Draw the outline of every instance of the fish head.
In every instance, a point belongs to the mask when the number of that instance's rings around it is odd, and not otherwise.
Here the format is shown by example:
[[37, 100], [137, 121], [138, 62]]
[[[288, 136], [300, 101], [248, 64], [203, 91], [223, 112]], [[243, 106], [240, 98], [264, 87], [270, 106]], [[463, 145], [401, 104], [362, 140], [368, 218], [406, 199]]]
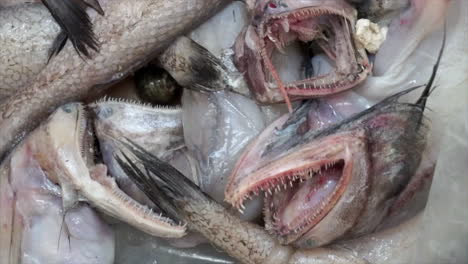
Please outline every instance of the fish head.
[[[48, 171], [47, 175], [49, 179], [57, 183], [63, 182], [60, 178], [72, 179], [76, 175], [88, 174], [88, 167], [94, 158], [90, 149], [93, 149], [93, 137], [85, 115], [85, 110], [82, 104], [78, 103], [69, 103], [58, 108], [39, 128], [37, 134], [38, 138], [43, 138], [40, 140], [36, 140], [35, 147], [34, 156], [45, 170]], [[55, 155], [60, 156], [67, 161], [74, 161], [61, 164], [60, 159], [52, 158]], [[59, 168], [63, 165], [64, 168]]]
[[283, 116], [265, 130], [246, 150], [237, 163], [226, 188], [225, 200], [240, 209], [245, 199], [261, 192], [265, 192], [265, 227], [277, 236], [282, 243], [289, 244], [293, 243], [302, 247], [314, 247], [326, 244], [337, 239], [373, 231], [382, 220], [392, 202], [408, 183], [416, 170], [425, 146], [425, 126], [421, 122], [422, 110], [417, 104], [398, 103], [395, 98], [389, 98], [371, 108], [331, 126], [315, 130], [310, 119], [311, 113], [315, 111], [312, 103], [307, 103], [288, 116]]
[[[263, 103], [272, 103], [285, 102], [279, 88], [278, 78], [283, 83], [288, 96], [293, 100], [317, 97], [340, 92], [353, 87], [364, 80], [370, 72], [372, 67], [363, 48], [356, 44], [354, 36], [357, 13], [353, 7], [344, 1], [338, 0], [308, 0], [298, 1], [278, 0], [268, 1], [262, 0], [255, 3], [252, 22], [241, 32], [234, 46], [235, 53], [235, 62], [240, 71], [245, 73], [251, 89], [257, 100]], [[304, 62], [292, 63], [288, 70], [293, 72], [285, 76], [280, 72], [281, 64], [289, 64], [288, 60], [305, 60], [306, 65], [310, 65], [310, 57], [324, 52], [334, 63], [333, 68], [327, 73], [317, 73], [317, 69], [312, 69], [315, 74], [305, 70]], [[291, 46], [298, 46], [300, 55], [289, 54]]]
[[167, 154], [180, 149], [184, 146], [182, 123], [182, 109], [179, 107], [156, 107], [139, 103], [126, 101], [121, 101], [114, 99], [103, 99], [89, 106], [94, 115], [94, 124], [97, 137], [102, 145], [111, 140], [125, 137], [131, 139], [159, 157], [164, 159]]

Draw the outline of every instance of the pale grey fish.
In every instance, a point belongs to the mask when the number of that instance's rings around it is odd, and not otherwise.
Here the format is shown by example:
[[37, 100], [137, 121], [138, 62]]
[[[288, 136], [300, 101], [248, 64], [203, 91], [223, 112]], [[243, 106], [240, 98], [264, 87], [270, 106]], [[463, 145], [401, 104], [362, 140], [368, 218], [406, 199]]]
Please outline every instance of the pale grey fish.
[[49, 50], [52, 46], [53, 41], [59, 33], [60, 29], [46, 8], [39, 4], [31, 4], [27, 5], [18, 5], [0, 10], [0, 43], [2, 47], [0, 51], [0, 91], [0, 101], [14, 93], [17, 90], [30, 84], [35, 77], [46, 64]]
[[[265, 200], [265, 225], [283, 244], [294, 244], [301, 247], [315, 247], [324, 245], [339, 239], [348, 239], [371, 233], [383, 222], [405, 188], [411, 188], [412, 178], [426, 178], [416, 173], [427, 143], [428, 125], [423, 115], [437, 71], [445, 44], [445, 38], [430, 79], [416, 103], [399, 103], [401, 97], [419, 87], [410, 88], [385, 99], [368, 109], [340, 121], [330, 126], [323, 126], [321, 120], [316, 118], [315, 102], [307, 102], [290, 115], [279, 119], [263, 132], [248, 148], [240, 158], [226, 188], [226, 200], [240, 209], [247, 198], [260, 192], [269, 193]], [[424, 205], [415, 210], [423, 210]]]
[[161, 159], [170, 163], [175, 166], [180, 170], [185, 172], [188, 177], [193, 177], [193, 181], [198, 184], [198, 180], [195, 167], [195, 161], [189, 154], [185, 147], [182, 123], [182, 109], [179, 107], [165, 107], [163, 106], [155, 107], [136, 102], [114, 99], [103, 99], [90, 105], [91, 110], [94, 112], [94, 128], [100, 145], [100, 149], [104, 162], [108, 168], [110, 173], [116, 180], [120, 188], [133, 198], [146, 205], [155, 206], [134, 184], [125, 174], [115, 160], [114, 156], [119, 148], [119, 144], [118, 140], [124, 138], [132, 139], [151, 153]]
[[185, 233], [185, 227], [178, 225], [172, 220], [154, 212], [148, 207], [137, 202], [122, 191], [117, 185], [114, 179], [107, 175], [107, 167], [102, 164], [93, 164], [93, 156], [88, 154], [87, 150], [93, 147], [92, 134], [90, 134], [90, 127], [86, 119], [83, 107], [76, 103], [62, 106], [50, 117], [48, 122], [36, 129], [35, 135], [40, 136], [42, 140], [36, 140], [30, 145], [34, 146], [33, 152], [36, 158], [43, 168], [57, 168], [53, 172], [49, 170], [48, 177], [61, 186], [63, 205], [66, 210], [72, 207], [77, 201], [84, 200], [91, 204], [98, 210], [133, 226], [151, 235], [165, 237], [182, 237]]
[[[2, 233], [0, 237], [0, 263], [46, 263], [55, 264], [70, 263], [70, 259], [77, 264], [112, 264], [114, 260], [114, 249], [115, 245], [113, 230], [106, 224], [92, 207], [86, 203], [75, 200], [72, 205], [67, 205], [62, 202], [68, 190], [60, 187], [60, 176], [68, 172], [77, 174], [81, 172], [68, 170], [65, 166], [71, 166], [63, 159], [73, 159], [73, 155], [79, 155], [86, 152], [74, 144], [82, 144], [80, 137], [81, 129], [73, 131], [73, 127], [80, 126], [81, 117], [77, 117], [78, 112], [66, 113], [61, 109], [46, 122], [28, 136], [4, 161], [0, 166], [0, 224]], [[58, 140], [74, 149], [75, 153], [65, 151], [61, 154], [55, 151], [59, 150], [46, 152], [40, 144], [57, 143]], [[52, 129], [62, 122], [66, 129]]]
[[[384, 217], [391, 203], [413, 176], [419, 163], [425, 144], [426, 127], [423, 115], [427, 99], [430, 93], [442, 52], [443, 46], [429, 82], [416, 103], [410, 104], [397, 102], [401, 96], [416, 89], [409, 89], [386, 99], [374, 106], [334, 125], [315, 131], [303, 129], [303, 113], [307, 113], [312, 103], [302, 106], [292, 114], [290, 119], [280, 118], [281, 124], [276, 124], [276, 140], [267, 144], [252, 143], [249, 150], [239, 160], [226, 192], [226, 200], [241, 208], [244, 200], [260, 191], [274, 190], [273, 198], [266, 199], [266, 227], [271, 229], [280, 240], [276, 239], [260, 227], [240, 220], [214, 201], [177, 170], [128, 140], [121, 141], [125, 151], [116, 158], [124, 170], [153, 201], [162, 205], [165, 210], [186, 220], [189, 227], [200, 232], [228, 254], [245, 263], [360, 263], [379, 262], [379, 258], [385, 259], [390, 251], [396, 252], [402, 244], [388, 244], [389, 238], [404, 243], [408, 238], [405, 228], [414, 232], [413, 225], [400, 226], [380, 234], [372, 235], [325, 248], [303, 249], [327, 244], [341, 237], [354, 238], [370, 234]], [[144, 165], [144, 170], [135, 164], [134, 158]], [[288, 208], [302, 202], [300, 209]], [[277, 218], [271, 215], [274, 210], [280, 211]], [[289, 182], [293, 191], [290, 195]], [[285, 191], [278, 189], [284, 186]], [[295, 243], [295, 247], [287, 244]]]
[[[276, 264], [290, 263], [295, 264], [322, 264], [353, 263], [358, 264], [405, 263], [411, 258], [412, 254], [407, 248], [416, 241], [419, 230], [416, 224], [420, 217], [416, 217], [409, 221], [392, 229], [353, 240], [342, 242], [326, 247], [311, 249], [302, 249], [286, 245], [282, 245], [272, 236], [265, 231], [263, 227], [241, 220], [209, 197], [178, 171], [137, 146], [131, 144], [126, 146], [139, 161], [145, 165], [145, 170], [140, 170], [136, 164], [131, 161], [132, 157], [117, 158], [119, 162], [127, 173], [152, 200], [156, 203], [165, 205], [164, 209], [180, 215], [188, 224], [191, 229], [198, 231], [206, 237], [215, 245], [242, 263], [255, 264], [261, 263]], [[163, 191], [164, 196], [156, 194]]]
[[[266, 125], [262, 111], [255, 101], [234, 93], [223, 91], [209, 94], [186, 90], [183, 95], [182, 102], [182, 115], [185, 144], [196, 159], [199, 171], [200, 188], [218, 202], [222, 203], [224, 199], [224, 190], [230, 173], [235, 165], [235, 161], [248, 144], [252, 140], [263, 130]], [[243, 218], [250, 219], [256, 219], [261, 213], [261, 198], [251, 203]]]
[[11, 99], [0, 106], [0, 152], [1, 156], [31, 130], [55, 108], [67, 102], [85, 98], [102, 91], [111, 84], [117, 82], [130, 74], [139, 67], [154, 59], [172, 40], [199, 24], [228, 2], [223, 0], [180, 0], [168, 2], [163, 0], [144, 0], [136, 2], [132, 1], [116, 0], [111, 1], [107, 0], [101, 3], [102, 9], [106, 12], [105, 16], [93, 16], [94, 31], [100, 44], [99, 53], [91, 53], [92, 59], [84, 60], [76, 54], [71, 44], [67, 44], [61, 52], [44, 68], [31, 85], [20, 90], [12, 95]]

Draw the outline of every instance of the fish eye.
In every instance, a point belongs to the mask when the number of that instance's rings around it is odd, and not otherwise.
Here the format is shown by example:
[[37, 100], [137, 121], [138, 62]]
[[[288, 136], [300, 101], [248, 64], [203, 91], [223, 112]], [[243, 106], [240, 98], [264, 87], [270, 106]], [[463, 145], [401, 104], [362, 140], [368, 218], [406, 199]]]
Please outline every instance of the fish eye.
[[72, 105], [70, 104], [65, 104], [67, 105], [63, 105], [61, 108], [64, 112], [69, 113], [73, 112], [72, 111]]

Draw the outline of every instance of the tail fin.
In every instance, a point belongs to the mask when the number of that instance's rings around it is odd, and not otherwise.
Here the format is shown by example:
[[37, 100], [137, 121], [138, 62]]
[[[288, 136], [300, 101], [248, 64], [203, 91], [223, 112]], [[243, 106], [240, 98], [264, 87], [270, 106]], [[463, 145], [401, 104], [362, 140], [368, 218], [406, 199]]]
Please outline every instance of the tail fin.
[[[169, 164], [159, 159], [138, 145], [127, 139], [128, 143], [120, 141], [122, 148], [126, 148], [135, 158], [129, 158], [122, 150], [121, 155], [116, 155], [115, 159], [127, 175], [151, 200], [172, 217], [176, 217], [180, 219], [183, 212], [179, 210], [181, 204], [195, 199], [200, 200], [211, 199], [203, 193], [198, 186], [197, 186], [176, 169]], [[143, 166], [137, 166], [138, 162]]]
[[48, 8], [54, 18], [60, 26], [63, 31], [55, 41], [50, 53], [50, 57], [52, 57], [61, 51], [67, 39], [69, 38], [78, 54], [88, 58], [90, 57], [90, 49], [98, 52], [99, 44], [93, 32], [93, 25], [86, 11], [86, 7], [89, 6], [93, 8], [102, 15], [104, 13], [97, 0], [42, 0], [43, 4]]

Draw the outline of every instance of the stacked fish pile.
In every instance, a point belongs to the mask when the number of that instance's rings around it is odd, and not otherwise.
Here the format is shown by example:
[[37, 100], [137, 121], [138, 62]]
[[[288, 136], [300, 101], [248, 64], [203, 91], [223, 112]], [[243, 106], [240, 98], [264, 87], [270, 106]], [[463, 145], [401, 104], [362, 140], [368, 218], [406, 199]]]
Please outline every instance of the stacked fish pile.
[[[466, 224], [458, 224], [461, 239], [434, 257], [414, 255], [418, 237], [435, 238], [421, 231], [422, 227], [453, 234], [453, 229], [434, 226], [427, 214], [441, 210], [432, 193], [447, 193], [442, 182], [430, 188], [435, 172], [444, 173], [445, 136], [459, 133], [452, 140], [466, 136], [465, 103], [468, 66], [468, 51], [463, 43], [468, 6], [463, 0], [419, 0], [397, 1], [373, 0], [249, 0], [233, 3], [222, 0], [100, 0], [24, 1], [0, 0], [0, 213], [0, 263], [257, 263], [460, 263], [467, 260]], [[460, 168], [453, 166], [454, 178], [465, 182], [463, 161]], [[454, 192], [450, 201], [464, 201], [461, 193]], [[460, 159], [468, 154], [465, 148], [454, 149], [459, 152]]]

